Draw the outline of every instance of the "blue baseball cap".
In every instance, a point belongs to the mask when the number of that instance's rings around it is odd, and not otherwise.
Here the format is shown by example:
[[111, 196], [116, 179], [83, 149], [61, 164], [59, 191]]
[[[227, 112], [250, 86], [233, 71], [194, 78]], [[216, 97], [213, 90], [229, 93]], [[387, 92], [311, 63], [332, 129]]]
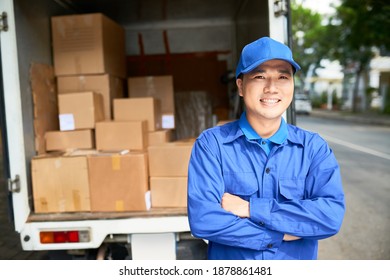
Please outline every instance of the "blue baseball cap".
[[250, 72], [258, 66], [267, 61], [275, 59], [283, 60], [288, 62], [292, 65], [294, 69], [294, 73], [302, 68], [293, 60], [292, 53], [289, 47], [286, 45], [268, 37], [263, 37], [245, 46], [242, 51], [236, 70], [236, 80], [240, 74], [244, 74]]

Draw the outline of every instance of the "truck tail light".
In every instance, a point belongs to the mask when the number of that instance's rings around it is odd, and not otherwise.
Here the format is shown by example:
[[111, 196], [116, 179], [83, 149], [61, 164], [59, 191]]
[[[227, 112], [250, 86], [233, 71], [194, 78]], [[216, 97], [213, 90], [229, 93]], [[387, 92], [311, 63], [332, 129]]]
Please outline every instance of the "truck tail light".
[[81, 230], [79, 231], [75, 230], [73, 231], [44, 231], [40, 232], [40, 241], [42, 244], [59, 243], [73, 243], [88, 242], [90, 241], [89, 232], [85, 230]]

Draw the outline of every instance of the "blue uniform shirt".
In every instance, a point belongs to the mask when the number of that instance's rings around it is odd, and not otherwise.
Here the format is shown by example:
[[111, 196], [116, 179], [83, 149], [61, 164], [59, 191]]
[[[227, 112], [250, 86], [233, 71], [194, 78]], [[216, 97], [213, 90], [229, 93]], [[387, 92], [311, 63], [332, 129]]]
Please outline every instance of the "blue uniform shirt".
[[[208, 240], [208, 259], [317, 259], [318, 240], [335, 235], [340, 229], [345, 211], [345, 203], [340, 174], [339, 166], [332, 151], [327, 144], [319, 135], [285, 123], [283, 119], [277, 133], [267, 140], [271, 142], [268, 155], [262, 144], [259, 136], [250, 126], [244, 113], [239, 120], [205, 130], [194, 143], [188, 170], [188, 217], [192, 234], [196, 237]], [[221, 208], [221, 198], [225, 192], [238, 196], [250, 202], [250, 218], [241, 218]], [[285, 233], [300, 237], [297, 241], [282, 241]]]

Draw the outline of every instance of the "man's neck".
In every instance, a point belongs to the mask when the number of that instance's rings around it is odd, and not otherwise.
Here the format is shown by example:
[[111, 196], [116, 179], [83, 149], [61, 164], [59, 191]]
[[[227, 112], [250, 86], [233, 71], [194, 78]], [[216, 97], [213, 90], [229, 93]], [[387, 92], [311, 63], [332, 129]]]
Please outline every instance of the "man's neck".
[[273, 119], [249, 119], [248, 117], [248, 121], [252, 127], [261, 138], [267, 139], [269, 138], [277, 132], [280, 126], [281, 122], [281, 117]]

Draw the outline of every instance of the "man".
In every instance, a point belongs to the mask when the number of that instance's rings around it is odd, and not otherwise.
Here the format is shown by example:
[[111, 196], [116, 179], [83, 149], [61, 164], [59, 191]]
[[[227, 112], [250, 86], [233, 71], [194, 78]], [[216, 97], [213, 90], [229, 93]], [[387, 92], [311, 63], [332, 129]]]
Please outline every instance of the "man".
[[293, 59], [291, 51], [287, 46], [268, 37], [263, 37], [244, 47], [236, 71], [236, 82], [239, 94], [243, 99], [246, 110], [238, 120], [206, 130], [197, 139], [192, 150], [188, 174], [188, 215], [192, 234], [196, 237], [208, 240], [208, 259], [317, 259], [318, 240], [335, 235], [340, 230], [345, 210], [345, 205], [339, 167], [332, 151], [327, 144], [318, 134], [306, 131], [286, 123], [282, 116], [292, 101], [294, 89], [294, 74], [301, 68]]

